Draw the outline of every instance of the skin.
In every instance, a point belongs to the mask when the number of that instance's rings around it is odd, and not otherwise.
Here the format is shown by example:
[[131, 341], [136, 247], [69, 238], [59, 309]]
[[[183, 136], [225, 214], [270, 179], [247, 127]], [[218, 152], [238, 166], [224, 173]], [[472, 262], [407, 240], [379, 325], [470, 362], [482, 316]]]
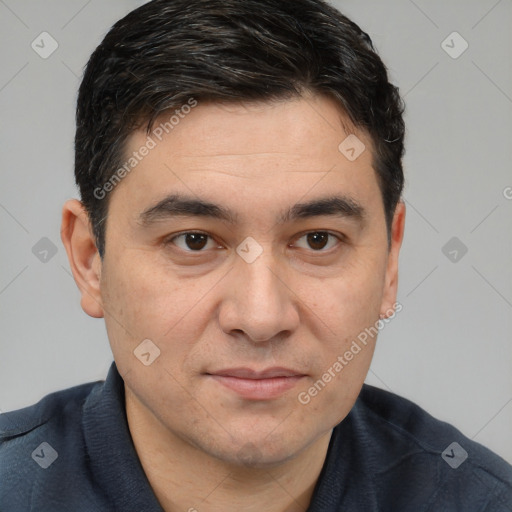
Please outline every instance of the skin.
[[[372, 165], [372, 143], [365, 134], [353, 128], [334, 102], [322, 96], [310, 96], [274, 103], [230, 104], [199, 103], [110, 193], [104, 260], [98, 256], [88, 218], [79, 200], [69, 200], [63, 207], [62, 237], [81, 296], [82, 309], [91, 317], [104, 317], [116, 364], [125, 382], [127, 419], [134, 444], [153, 490], [165, 511], [305, 511], [324, 461], [333, 427], [345, 418], [355, 402], [367, 374], [375, 346], [375, 337], [304, 406], [297, 395], [308, 391], [347, 350], [360, 333], [391, 312], [396, 301], [399, 251], [403, 235], [405, 208], [401, 202], [396, 209], [389, 246], [382, 197]], [[220, 370], [243, 367], [258, 371], [279, 366], [293, 370], [298, 376], [291, 388], [267, 399], [248, 399], [211, 376]], [[227, 207], [238, 215], [235, 224], [212, 218], [171, 216], [146, 227], [140, 224], [140, 214], [171, 193], [182, 193]], [[279, 215], [294, 204], [334, 195], [349, 197], [364, 209], [363, 219], [325, 215], [279, 223]], [[349, 161], [337, 147], [352, 132], [367, 146], [355, 161]], [[160, 356], [146, 367], [133, 353], [144, 339], [150, 339], [160, 349]], [[247, 236], [256, 240], [263, 252], [250, 264], [235, 251]], [[194, 230], [208, 234], [199, 253], [181, 235]], [[138, 130], [128, 139], [127, 156], [146, 142], [146, 134]], [[311, 244], [308, 233], [330, 232], [322, 244]]]

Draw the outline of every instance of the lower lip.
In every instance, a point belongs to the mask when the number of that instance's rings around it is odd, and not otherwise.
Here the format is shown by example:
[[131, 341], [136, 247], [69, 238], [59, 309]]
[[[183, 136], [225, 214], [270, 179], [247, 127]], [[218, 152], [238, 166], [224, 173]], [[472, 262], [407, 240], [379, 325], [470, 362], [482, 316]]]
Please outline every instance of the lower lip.
[[253, 400], [266, 400], [278, 397], [295, 386], [303, 377], [301, 376], [279, 377], [260, 379], [250, 379], [216, 375], [209, 375], [216, 381], [235, 392], [243, 398]]

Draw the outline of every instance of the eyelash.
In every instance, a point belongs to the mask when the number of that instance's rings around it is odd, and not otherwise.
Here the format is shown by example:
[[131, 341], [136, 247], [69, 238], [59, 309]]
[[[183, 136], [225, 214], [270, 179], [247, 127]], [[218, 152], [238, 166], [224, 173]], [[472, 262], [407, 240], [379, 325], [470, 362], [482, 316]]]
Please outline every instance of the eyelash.
[[[340, 234], [336, 234], [329, 231], [321, 230], [315, 230], [311, 231], [308, 231], [299, 235], [295, 240], [299, 240], [304, 237], [310, 234], [325, 234], [338, 240], [338, 243], [334, 246], [326, 250], [321, 249], [317, 250], [311, 249], [312, 252], [318, 254], [328, 253], [332, 249], [341, 243], [345, 242], [345, 237]], [[173, 241], [177, 238], [192, 234], [202, 235], [206, 236], [209, 240], [213, 240], [212, 236], [204, 232], [198, 231], [187, 231], [173, 235], [164, 241], [164, 246], [167, 246], [171, 244], [176, 245]], [[206, 249], [196, 250], [177, 248], [180, 249], [184, 252], [189, 253], [198, 253], [206, 252]]]

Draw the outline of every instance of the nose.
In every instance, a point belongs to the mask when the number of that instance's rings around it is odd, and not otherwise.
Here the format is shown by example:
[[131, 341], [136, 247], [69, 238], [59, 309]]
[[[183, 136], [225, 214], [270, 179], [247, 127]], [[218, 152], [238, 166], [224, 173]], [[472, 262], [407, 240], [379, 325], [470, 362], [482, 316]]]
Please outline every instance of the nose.
[[262, 343], [288, 336], [299, 326], [299, 315], [297, 305], [297, 298], [286, 279], [287, 274], [273, 257], [270, 250], [265, 250], [254, 262], [249, 263], [238, 257], [233, 270], [229, 272], [224, 286], [225, 294], [220, 307], [219, 318], [220, 325], [225, 333], [243, 335], [253, 343]]

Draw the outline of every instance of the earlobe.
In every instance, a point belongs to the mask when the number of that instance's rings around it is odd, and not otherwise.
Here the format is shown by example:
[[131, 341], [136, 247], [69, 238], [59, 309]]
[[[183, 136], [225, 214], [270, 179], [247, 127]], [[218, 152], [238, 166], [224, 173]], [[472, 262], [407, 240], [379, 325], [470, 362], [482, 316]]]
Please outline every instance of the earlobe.
[[101, 271], [101, 260], [95, 244], [94, 238], [87, 213], [81, 202], [75, 199], [70, 199], [64, 204], [62, 212], [61, 238], [66, 250], [72, 273], [81, 294], [81, 307], [90, 317], [99, 318], [104, 316], [100, 285]]
[[398, 267], [399, 253], [403, 239], [405, 224], [405, 204], [401, 200], [397, 205], [395, 211], [391, 231], [391, 244], [389, 249], [385, 280], [385, 284], [380, 314], [381, 318], [385, 318], [390, 316], [394, 310], [394, 306], [396, 302], [398, 283]]

